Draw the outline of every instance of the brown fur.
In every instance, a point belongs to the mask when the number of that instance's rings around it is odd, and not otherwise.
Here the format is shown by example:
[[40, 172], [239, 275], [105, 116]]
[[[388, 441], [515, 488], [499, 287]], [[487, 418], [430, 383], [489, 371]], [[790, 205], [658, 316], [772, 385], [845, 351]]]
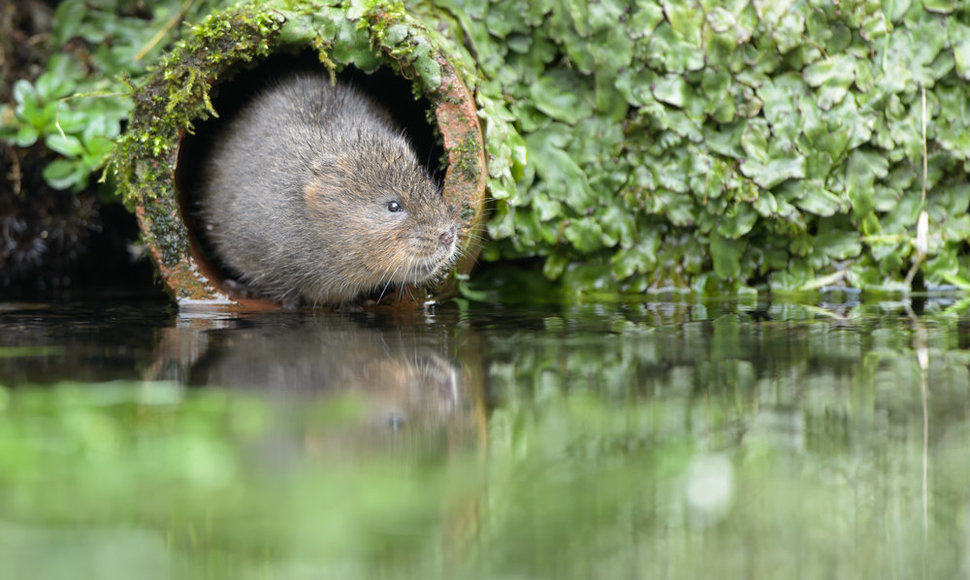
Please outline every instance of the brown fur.
[[[455, 260], [458, 224], [427, 171], [420, 165], [412, 148], [381, 107], [346, 83], [331, 84], [326, 74], [303, 72], [289, 75], [252, 98], [217, 136], [202, 169], [201, 214], [207, 237], [219, 258], [252, 293], [286, 303], [336, 304], [351, 301], [368, 292], [402, 284], [421, 284], [440, 274]], [[403, 210], [393, 213], [387, 205], [395, 200]]]

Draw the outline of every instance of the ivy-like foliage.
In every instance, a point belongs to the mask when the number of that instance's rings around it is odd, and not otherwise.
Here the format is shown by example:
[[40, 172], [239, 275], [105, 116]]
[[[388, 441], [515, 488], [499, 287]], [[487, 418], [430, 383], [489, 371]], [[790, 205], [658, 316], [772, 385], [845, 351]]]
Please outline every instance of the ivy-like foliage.
[[[805, 290], [840, 285], [868, 290], [902, 289], [915, 262], [925, 286], [968, 286], [969, 189], [966, 172], [970, 155], [970, 90], [970, 7], [955, 1], [779, 0], [617, 0], [582, 1], [436, 0], [454, 19], [483, 76], [483, 117], [511, 119], [518, 134], [505, 136], [506, 151], [526, 151], [525, 164], [515, 165], [518, 154], [493, 159], [493, 178], [514, 166], [514, 184], [492, 182], [496, 210], [488, 228], [494, 242], [485, 254], [488, 259], [542, 257], [545, 275], [577, 293], [640, 293], [654, 291]], [[925, 258], [916, 242], [919, 214], [927, 213]]]
[[102, 167], [132, 110], [128, 80], [140, 77], [180, 35], [182, 21], [193, 21], [227, 0], [210, 0], [206, 3], [195, 3], [182, 0], [164, 0], [148, 5], [130, 0], [62, 0], [53, 13], [50, 40], [54, 53], [37, 79], [20, 78], [13, 82], [13, 102], [0, 104], [0, 138], [13, 146], [28, 147], [40, 142], [59, 156], [43, 168], [43, 175], [48, 184], [57, 189], [83, 190], [89, 184], [91, 175]]

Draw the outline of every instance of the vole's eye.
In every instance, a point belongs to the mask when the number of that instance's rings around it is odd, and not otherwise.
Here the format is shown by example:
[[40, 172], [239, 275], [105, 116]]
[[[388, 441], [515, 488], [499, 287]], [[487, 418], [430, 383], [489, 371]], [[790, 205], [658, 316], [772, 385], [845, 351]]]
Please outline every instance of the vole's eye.
[[403, 208], [399, 202], [395, 201], [389, 201], [386, 206], [388, 211], [394, 213], [398, 212], [403, 210]]

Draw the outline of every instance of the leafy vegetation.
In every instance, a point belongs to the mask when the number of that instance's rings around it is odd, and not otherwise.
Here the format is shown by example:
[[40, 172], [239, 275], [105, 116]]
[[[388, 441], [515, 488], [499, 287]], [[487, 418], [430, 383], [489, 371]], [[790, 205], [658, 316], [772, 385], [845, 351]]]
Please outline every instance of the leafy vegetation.
[[53, 188], [79, 191], [88, 185], [91, 175], [102, 167], [132, 109], [128, 79], [142, 75], [179, 33], [182, 18], [197, 19], [208, 6], [182, 0], [168, 0], [151, 3], [151, 7], [129, 0], [65, 0], [58, 4], [53, 16], [50, 40], [56, 51], [46, 64], [44, 71], [35, 79], [19, 78], [13, 84], [13, 103], [0, 104], [0, 137], [18, 147], [29, 147], [40, 141], [59, 156], [43, 169], [44, 178]]
[[606, 0], [597, 3], [440, 1], [455, 17], [485, 79], [480, 91], [498, 100], [524, 141], [529, 156], [513, 187], [491, 187], [497, 201], [489, 259], [541, 256], [545, 274], [577, 292], [711, 291], [749, 287], [790, 290], [842, 285], [865, 289], [903, 289], [912, 264], [922, 259], [916, 228], [920, 212], [927, 211], [926, 260], [920, 269], [926, 286], [968, 285], [969, 187], [965, 176], [970, 153], [967, 81], [970, 77], [970, 11], [960, 3], [795, 1], [791, 2]]
[[[602, 0], [598, 2], [483, 0], [424, 0], [404, 3], [449, 50], [478, 94], [479, 112], [487, 128], [489, 193], [495, 201], [486, 260], [540, 259], [543, 273], [571, 295], [658, 292], [787, 291], [842, 286], [868, 290], [970, 287], [970, 187], [965, 176], [970, 158], [970, 8], [954, 2], [856, 0], [836, 3], [821, 1]], [[56, 55], [36, 82], [18, 81], [14, 104], [0, 109], [3, 138], [18, 145], [40, 140], [63, 156], [45, 169], [47, 180], [58, 187], [77, 188], [100, 166], [131, 107], [130, 100], [109, 94], [126, 92], [125, 75], [138, 77], [179, 34], [178, 21], [196, 22], [224, 2], [170, 0], [154, 4], [150, 13], [125, 0], [64, 1], [57, 10], [54, 40], [66, 47], [80, 39], [86, 49]], [[321, 36], [343, 59], [364, 62], [353, 27], [375, 24], [359, 17], [375, 6], [400, 10], [400, 3], [372, 2], [278, 2], [264, 5], [311, 13], [345, 11], [354, 26]]]

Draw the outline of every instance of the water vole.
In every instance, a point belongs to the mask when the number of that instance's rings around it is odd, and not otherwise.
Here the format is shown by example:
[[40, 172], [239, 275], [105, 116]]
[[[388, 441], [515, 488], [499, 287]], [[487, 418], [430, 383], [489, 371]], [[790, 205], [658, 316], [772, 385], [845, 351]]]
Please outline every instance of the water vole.
[[450, 211], [437, 186], [418, 161], [411, 146], [383, 108], [345, 82], [332, 84], [327, 74], [303, 71], [286, 75], [258, 93], [217, 133], [202, 165], [200, 203], [206, 237], [220, 259], [250, 293], [289, 304], [345, 303], [372, 291], [403, 284], [420, 284], [437, 276], [453, 262], [457, 250], [458, 220]]

